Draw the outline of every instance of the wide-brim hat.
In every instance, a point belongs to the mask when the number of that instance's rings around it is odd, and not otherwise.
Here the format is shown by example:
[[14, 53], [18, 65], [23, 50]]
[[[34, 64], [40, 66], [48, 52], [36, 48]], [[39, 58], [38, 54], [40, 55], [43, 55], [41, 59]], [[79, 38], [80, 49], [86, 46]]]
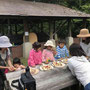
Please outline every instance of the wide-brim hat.
[[0, 36], [0, 48], [5, 48], [12, 47], [12, 43], [11, 45], [9, 38], [6, 36]]
[[79, 36], [78, 34], [77, 37], [82, 37], [80, 38], [85, 37], [90, 37], [90, 34], [88, 29], [81, 29], [80, 32]]
[[49, 40], [43, 45], [46, 46], [50, 46], [55, 47], [55, 46], [51, 40]]

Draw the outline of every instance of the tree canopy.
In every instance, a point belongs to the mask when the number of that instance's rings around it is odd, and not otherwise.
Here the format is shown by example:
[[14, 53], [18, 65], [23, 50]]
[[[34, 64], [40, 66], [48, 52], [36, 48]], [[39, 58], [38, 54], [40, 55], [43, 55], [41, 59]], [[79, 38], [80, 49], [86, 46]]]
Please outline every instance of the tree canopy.
[[[73, 9], [82, 11], [88, 13], [90, 13], [90, 0], [30, 0], [30, 1], [39, 2], [50, 3], [63, 5]], [[28, 0], [28, 1], [29, 1], [29, 0]]]

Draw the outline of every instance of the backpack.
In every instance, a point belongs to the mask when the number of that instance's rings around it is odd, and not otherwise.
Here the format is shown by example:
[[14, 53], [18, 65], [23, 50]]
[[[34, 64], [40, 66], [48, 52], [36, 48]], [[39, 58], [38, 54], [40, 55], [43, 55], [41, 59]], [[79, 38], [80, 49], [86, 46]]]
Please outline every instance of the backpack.
[[[36, 82], [34, 78], [32, 76], [30, 72], [30, 70], [28, 66], [26, 69], [26, 73], [22, 73], [21, 76], [21, 78], [16, 80], [13, 80], [11, 84], [11, 86], [16, 88], [18, 90], [36, 90]], [[13, 84], [18, 83], [18, 86], [17, 86]]]

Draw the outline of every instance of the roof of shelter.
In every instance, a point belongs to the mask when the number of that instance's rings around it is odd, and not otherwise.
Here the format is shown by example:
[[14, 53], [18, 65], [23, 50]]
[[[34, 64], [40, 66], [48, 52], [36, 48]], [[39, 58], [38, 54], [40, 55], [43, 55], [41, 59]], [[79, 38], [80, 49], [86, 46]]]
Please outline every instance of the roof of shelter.
[[42, 16], [46, 17], [44, 16], [60, 17], [89, 17], [90, 19], [90, 14], [86, 14], [82, 12], [74, 10], [71, 9], [60, 5], [52, 4], [43, 3], [35, 2], [28, 1], [22, 0], [0, 0], [0, 15], [5, 15], [20, 16]]

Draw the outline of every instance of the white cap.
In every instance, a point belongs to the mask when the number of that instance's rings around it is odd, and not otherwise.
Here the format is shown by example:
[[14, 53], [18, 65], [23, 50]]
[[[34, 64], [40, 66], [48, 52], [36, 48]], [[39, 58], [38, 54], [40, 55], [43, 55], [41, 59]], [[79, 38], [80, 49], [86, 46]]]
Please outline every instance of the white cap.
[[46, 46], [50, 46], [55, 47], [55, 46], [51, 40], [49, 40], [43, 45]]
[[6, 36], [0, 36], [0, 48], [5, 48], [13, 46], [12, 45], [10, 42], [9, 38]]

